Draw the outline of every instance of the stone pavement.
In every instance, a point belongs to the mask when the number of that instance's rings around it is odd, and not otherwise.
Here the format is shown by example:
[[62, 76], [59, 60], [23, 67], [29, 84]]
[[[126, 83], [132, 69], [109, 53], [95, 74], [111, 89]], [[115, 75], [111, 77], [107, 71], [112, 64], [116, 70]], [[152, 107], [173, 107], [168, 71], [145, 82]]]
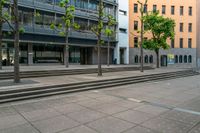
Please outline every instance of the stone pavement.
[[170, 80], [137, 84], [130, 85], [110, 88], [100, 90], [96, 90], [65, 95], [56, 96], [45, 98], [7, 104], [1, 105], [0, 110], [0, 133], [200, 133], [200, 76], [193, 76], [195, 77], [190, 77]]

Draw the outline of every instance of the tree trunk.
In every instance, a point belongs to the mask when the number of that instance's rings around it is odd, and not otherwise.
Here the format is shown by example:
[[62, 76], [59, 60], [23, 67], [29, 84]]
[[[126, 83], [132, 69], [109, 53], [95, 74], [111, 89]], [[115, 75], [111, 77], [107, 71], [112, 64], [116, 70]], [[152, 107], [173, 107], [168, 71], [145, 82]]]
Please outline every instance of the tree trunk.
[[156, 65], [158, 69], [160, 66], [159, 51], [160, 50], [156, 50], [157, 62], [156, 64], [158, 65]]
[[101, 63], [101, 35], [99, 35], [98, 40], [98, 76], [102, 76], [102, 72]]
[[110, 39], [108, 37], [108, 42], [107, 55], [108, 53], [107, 58], [107, 66], [110, 66]]
[[64, 64], [67, 69], [69, 66], [69, 47], [68, 34], [68, 30], [66, 30], [66, 39], [65, 37], [66, 45], [64, 47]]
[[15, 31], [14, 30], [15, 39], [14, 46], [15, 50], [14, 65], [14, 81], [15, 83], [19, 83], [20, 81], [19, 65], [19, 21], [18, 6], [18, 0], [14, 0], [13, 3], [14, 1], [14, 15]]
[[[98, 28], [98, 76], [102, 76], [101, 59], [101, 43], [102, 29], [100, 28]], [[98, 16], [99, 14], [98, 21], [98, 27], [100, 23], [101, 25], [103, 14], [103, 4], [102, 0], [100, 0], [99, 3], [99, 11]]]
[[[2, 29], [3, 23], [0, 19], [0, 70], [2, 70], [2, 42], [3, 36], [2, 31], [3, 33]], [[2, 16], [2, 6], [0, 6], [0, 16]]]

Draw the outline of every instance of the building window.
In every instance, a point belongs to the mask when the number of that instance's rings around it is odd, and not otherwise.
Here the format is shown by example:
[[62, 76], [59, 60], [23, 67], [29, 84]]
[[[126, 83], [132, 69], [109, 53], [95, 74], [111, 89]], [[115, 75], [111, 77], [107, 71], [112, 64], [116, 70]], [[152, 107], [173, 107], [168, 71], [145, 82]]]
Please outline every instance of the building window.
[[184, 63], [187, 63], [188, 59], [187, 61], [187, 55], [184, 55]]
[[138, 63], [139, 61], [138, 55], [136, 55], [135, 58], [135, 63]]
[[134, 37], [134, 47], [137, 48], [138, 48], [138, 37]]
[[123, 10], [119, 10], [119, 14], [121, 15], [125, 15], [126, 17], [127, 13], [127, 12]]
[[138, 21], [134, 21], [134, 30], [138, 30]]
[[180, 15], [183, 16], [184, 12], [184, 7], [182, 6], [180, 6]]
[[189, 7], [189, 13], [188, 11], [190, 17], [191, 15], [192, 17], [192, 7]]
[[179, 63], [182, 63], [183, 62], [183, 58], [181, 54], [179, 57]]
[[127, 29], [121, 28], [119, 28], [119, 31], [122, 33], [127, 33]]
[[174, 39], [171, 39], [171, 48], [172, 48], [176, 47], [174, 46], [175, 42]]
[[180, 23], [180, 32], [183, 32], [183, 23]]
[[134, 13], [138, 13], [138, 4], [134, 4]]
[[175, 63], [178, 63], [178, 57], [179, 56], [175, 55]]
[[144, 6], [144, 13], [147, 13], [148, 7], [146, 3]]
[[189, 38], [188, 41], [188, 48], [192, 48], [192, 38]]
[[153, 12], [156, 12], [157, 10], [157, 5], [153, 5]]
[[192, 23], [189, 23], [188, 26], [188, 32], [192, 32]]
[[180, 48], [183, 48], [183, 38], [180, 38]]
[[153, 63], [153, 55], [150, 55], [149, 60], [150, 63]]
[[174, 15], [175, 13], [175, 6], [171, 6], [171, 15]]
[[162, 14], [166, 14], [166, 6], [164, 5], [162, 5]]
[[192, 56], [190, 54], [188, 57], [188, 63], [192, 63]]

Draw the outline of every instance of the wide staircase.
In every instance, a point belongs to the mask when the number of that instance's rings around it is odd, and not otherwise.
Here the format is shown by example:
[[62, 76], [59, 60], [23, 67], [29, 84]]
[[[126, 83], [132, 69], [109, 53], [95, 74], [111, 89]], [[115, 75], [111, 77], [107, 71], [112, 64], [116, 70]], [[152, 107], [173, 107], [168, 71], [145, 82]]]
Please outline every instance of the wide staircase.
[[[20, 76], [21, 78], [25, 78], [42, 77], [54, 76], [71, 75], [75, 75], [86, 74], [90, 74], [97, 73], [97, 68], [89, 68], [85, 69], [76, 69], [60, 70], [50, 70], [34, 71], [24, 71], [20, 72]], [[102, 68], [102, 72], [105, 73], [111, 72], [128, 71], [137, 71], [141, 68], [139, 67], [112, 67], [110, 68]], [[0, 72], [0, 80], [13, 79], [14, 72]], [[145, 66], [144, 69], [144, 70], [148, 70], [153, 69], [153, 68], [149, 66]]]
[[63, 94], [78, 92], [92, 90], [101, 89], [105, 89], [111, 87], [119, 86], [138, 83], [154, 81], [167, 80], [171, 79], [187, 77], [192, 76], [199, 75], [199, 73], [191, 70], [183, 70], [181, 71], [171, 72], [155, 74], [146, 75], [122, 78], [109, 79], [105, 80], [92, 81], [88, 82], [83, 82], [67, 84], [63, 84], [50, 86], [37, 87], [22, 89], [16, 89], [4, 90], [0, 91], [0, 103], [4, 103], [17, 101], [31, 99], [44, 97], [56, 95]]

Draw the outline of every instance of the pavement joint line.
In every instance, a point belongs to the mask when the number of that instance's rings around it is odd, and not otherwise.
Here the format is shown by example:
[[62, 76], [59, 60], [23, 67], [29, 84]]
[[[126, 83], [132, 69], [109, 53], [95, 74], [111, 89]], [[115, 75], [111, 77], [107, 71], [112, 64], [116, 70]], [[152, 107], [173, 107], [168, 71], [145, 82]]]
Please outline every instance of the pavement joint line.
[[143, 101], [137, 99], [131, 98], [126, 98], [130, 101], [133, 101], [138, 103], [142, 103]]
[[197, 115], [199, 115], [200, 117], [200, 112], [190, 110], [179, 108], [174, 108], [174, 110], [178, 111], [192, 114]]

